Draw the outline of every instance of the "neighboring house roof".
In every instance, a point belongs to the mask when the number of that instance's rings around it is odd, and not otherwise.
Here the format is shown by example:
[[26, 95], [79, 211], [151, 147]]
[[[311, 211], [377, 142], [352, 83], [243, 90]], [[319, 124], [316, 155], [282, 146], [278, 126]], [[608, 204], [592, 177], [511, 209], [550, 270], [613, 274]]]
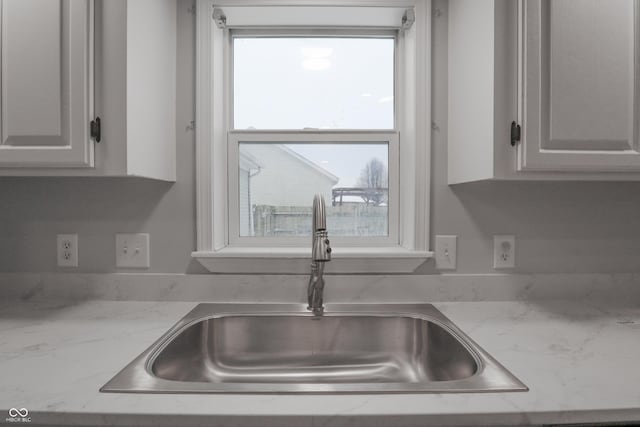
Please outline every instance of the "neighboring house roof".
[[262, 166], [257, 158], [249, 153], [245, 151], [240, 151], [239, 156], [239, 166], [241, 170], [250, 171], [256, 169], [259, 171]]
[[292, 157], [308, 166], [323, 175], [327, 177], [332, 183], [334, 185], [339, 181], [339, 177], [336, 176], [330, 172], [291, 149], [282, 144], [278, 144], [274, 146], [276, 146], [286, 153]]
[[[279, 149], [294, 159], [300, 162], [329, 179], [334, 186], [339, 180], [339, 178], [330, 172], [291, 149], [282, 144], [273, 144], [271, 146]], [[245, 150], [239, 152], [239, 166], [241, 170], [251, 171], [257, 169], [258, 174], [263, 165], [258, 158]]]

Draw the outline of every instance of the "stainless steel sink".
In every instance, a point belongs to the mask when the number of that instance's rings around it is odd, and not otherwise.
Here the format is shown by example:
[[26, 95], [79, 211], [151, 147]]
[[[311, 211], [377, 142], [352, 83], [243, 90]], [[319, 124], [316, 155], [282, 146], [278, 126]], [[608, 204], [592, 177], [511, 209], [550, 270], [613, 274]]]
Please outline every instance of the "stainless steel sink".
[[324, 316], [318, 317], [308, 312], [303, 305], [249, 304], [200, 304], [103, 387], [103, 392], [229, 393], [309, 392], [313, 393], [350, 392], [358, 393], [393, 392], [447, 392], [526, 391], [527, 387], [523, 384], [469, 338], [432, 305], [364, 305], [326, 305]]

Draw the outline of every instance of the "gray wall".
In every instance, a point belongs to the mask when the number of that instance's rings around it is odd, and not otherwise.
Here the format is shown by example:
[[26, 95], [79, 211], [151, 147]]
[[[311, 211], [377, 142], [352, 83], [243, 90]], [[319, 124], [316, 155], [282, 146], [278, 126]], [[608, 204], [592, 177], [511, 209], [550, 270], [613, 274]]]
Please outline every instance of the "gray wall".
[[[518, 272], [640, 272], [640, 183], [547, 182], [481, 183], [450, 186], [446, 185], [447, 97], [447, 2], [438, 0], [433, 5], [442, 13], [434, 19], [433, 97], [433, 120], [438, 127], [433, 134], [432, 197], [431, 234], [458, 234], [458, 273], [492, 273], [492, 234], [516, 234]], [[195, 245], [194, 133], [186, 128], [194, 113], [194, 21], [188, 9], [192, 2], [180, 0], [178, 6], [177, 160], [179, 180], [174, 184], [133, 179], [69, 178], [0, 178], [0, 271], [70, 271], [56, 268], [55, 234], [75, 232], [79, 233], [80, 267], [72, 271], [91, 272], [115, 272], [114, 237], [115, 232], [149, 232], [151, 236], [151, 273], [201, 273], [205, 270], [189, 257]], [[417, 271], [422, 274], [437, 273], [429, 261]]]

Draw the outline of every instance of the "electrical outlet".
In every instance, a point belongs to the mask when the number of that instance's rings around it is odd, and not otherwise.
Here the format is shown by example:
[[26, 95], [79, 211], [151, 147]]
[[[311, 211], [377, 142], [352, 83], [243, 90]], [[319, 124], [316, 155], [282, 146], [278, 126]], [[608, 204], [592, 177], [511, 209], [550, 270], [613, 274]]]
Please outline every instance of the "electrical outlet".
[[496, 235], [494, 238], [494, 269], [500, 269], [515, 268], [515, 236], [511, 235]]
[[437, 235], [435, 238], [435, 260], [437, 269], [456, 269], [456, 250], [457, 236], [453, 235]]
[[77, 234], [57, 234], [57, 265], [61, 267], [78, 267], [78, 238]]
[[150, 268], [149, 238], [149, 233], [134, 233], [132, 234], [116, 234], [116, 267], [133, 268]]

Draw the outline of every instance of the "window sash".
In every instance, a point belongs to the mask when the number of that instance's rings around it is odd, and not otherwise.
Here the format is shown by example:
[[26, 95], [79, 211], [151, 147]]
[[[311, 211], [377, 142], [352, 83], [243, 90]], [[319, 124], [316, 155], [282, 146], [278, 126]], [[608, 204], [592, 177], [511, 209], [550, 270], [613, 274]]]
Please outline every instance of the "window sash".
[[[239, 211], [239, 144], [245, 142], [284, 143], [288, 142], [319, 143], [355, 143], [378, 142], [387, 143], [389, 148], [388, 169], [389, 194], [388, 207], [388, 236], [357, 237], [353, 236], [345, 237], [331, 236], [333, 247], [385, 247], [399, 244], [399, 203], [400, 174], [399, 169], [400, 156], [398, 124], [398, 105], [403, 101], [400, 96], [399, 43], [398, 30], [381, 29], [343, 28], [337, 29], [315, 28], [270, 28], [245, 28], [225, 31], [225, 86], [227, 93], [225, 100], [227, 135], [227, 245], [234, 247], [308, 247], [310, 237], [278, 237], [240, 236]], [[234, 37], [315, 37], [394, 38], [394, 129], [386, 130], [352, 129], [320, 130], [236, 130], [233, 126], [234, 98], [233, 41]], [[309, 194], [309, 206], [314, 195]]]
[[[393, 246], [399, 244], [399, 135], [396, 131], [264, 131], [228, 131], [228, 160], [227, 164], [228, 180], [228, 190], [227, 211], [229, 245], [237, 247], [308, 247], [310, 237], [280, 237], [240, 236], [239, 144], [244, 142], [281, 143], [342, 143], [346, 144], [361, 143], [388, 143], [388, 180], [389, 184], [388, 205], [388, 236], [351, 236], [347, 237], [331, 236], [331, 230], [328, 229], [333, 246], [356, 247], [362, 246], [375, 247]], [[313, 194], [309, 194], [309, 207], [312, 203]]]
[[[402, 71], [399, 67], [399, 39], [397, 30], [372, 29], [366, 30], [355, 28], [330, 29], [318, 28], [292, 29], [254, 29], [245, 29], [225, 31], [225, 58], [226, 64], [225, 85], [227, 93], [226, 100], [226, 124], [228, 130], [235, 130], [234, 123], [234, 113], [235, 109], [234, 100], [234, 68], [233, 39], [239, 37], [302, 37], [317, 38], [326, 37], [345, 38], [349, 37], [358, 38], [394, 38], [394, 91], [393, 112], [394, 126], [393, 130], [397, 131], [398, 123], [399, 105], [403, 101], [400, 97], [400, 76]], [[339, 129], [341, 131], [360, 130], [362, 129]], [[281, 131], [288, 131], [291, 129], [284, 129]]]

